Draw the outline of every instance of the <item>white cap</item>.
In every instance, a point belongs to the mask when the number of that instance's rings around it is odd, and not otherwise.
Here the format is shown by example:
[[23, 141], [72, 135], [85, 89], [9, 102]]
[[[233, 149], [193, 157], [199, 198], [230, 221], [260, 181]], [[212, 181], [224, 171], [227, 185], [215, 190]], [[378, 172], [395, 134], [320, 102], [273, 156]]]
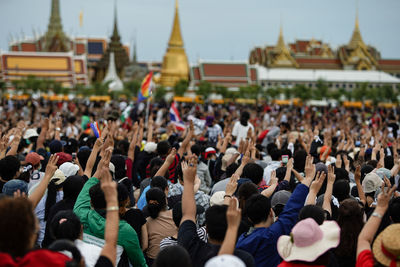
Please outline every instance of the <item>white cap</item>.
[[32, 137], [36, 137], [39, 136], [39, 135], [36, 130], [37, 129], [30, 129], [26, 130], [26, 131], [23, 137], [24, 139], [28, 139]]
[[243, 261], [239, 258], [233, 255], [229, 255], [225, 254], [227, 255], [223, 255], [217, 256], [212, 258], [206, 262], [205, 267], [244, 267], [246, 266]]
[[79, 169], [79, 166], [76, 164], [69, 162], [64, 162], [59, 168], [64, 174], [67, 177], [71, 176], [76, 175]]

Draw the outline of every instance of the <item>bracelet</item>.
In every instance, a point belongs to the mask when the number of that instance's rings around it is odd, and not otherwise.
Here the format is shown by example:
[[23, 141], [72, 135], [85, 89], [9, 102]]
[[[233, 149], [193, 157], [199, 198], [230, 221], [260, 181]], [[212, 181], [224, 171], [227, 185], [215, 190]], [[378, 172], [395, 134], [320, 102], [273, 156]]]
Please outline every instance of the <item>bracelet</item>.
[[231, 198], [233, 197], [230, 195], [224, 195], [224, 198], [228, 197]]
[[106, 208], [107, 213], [109, 211], [119, 211], [119, 207], [117, 206], [113, 206]]
[[61, 131], [62, 130], [58, 127], [54, 129], [57, 131]]
[[374, 212], [370, 215], [381, 219], [384, 217], [382, 215], [376, 212]]

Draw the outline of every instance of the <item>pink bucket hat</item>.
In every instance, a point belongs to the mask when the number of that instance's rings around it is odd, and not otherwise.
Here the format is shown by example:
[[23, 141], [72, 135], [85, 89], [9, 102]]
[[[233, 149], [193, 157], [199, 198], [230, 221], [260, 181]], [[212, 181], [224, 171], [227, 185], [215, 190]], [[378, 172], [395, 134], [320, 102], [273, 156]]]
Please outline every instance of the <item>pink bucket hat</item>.
[[320, 227], [312, 218], [308, 218], [297, 223], [293, 228], [290, 236], [284, 235], [279, 238], [277, 244], [277, 249], [280, 256], [287, 262], [299, 260], [299, 261], [312, 262], [316, 260], [320, 256], [330, 249], [338, 246], [340, 241], [340, 228], [335, 221], [325, 221]]

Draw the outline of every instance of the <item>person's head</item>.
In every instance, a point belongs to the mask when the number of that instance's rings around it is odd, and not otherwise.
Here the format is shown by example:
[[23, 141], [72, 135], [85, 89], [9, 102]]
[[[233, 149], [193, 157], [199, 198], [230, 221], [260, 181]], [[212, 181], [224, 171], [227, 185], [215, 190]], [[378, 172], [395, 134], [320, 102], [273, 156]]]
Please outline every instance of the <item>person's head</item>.
[[259, 193], [257, 186], [252, 182], [245, 182], [238, 188], [237, 195], [239, 203], [239, 206], [242, 210], [244, 213], [244, 209], [246, 201], [249, 198], [253, 195]]
[[66, 145], [64, 147], [64, 152], [68, 153], [69, 154], [76, 153], [78, 151], [79, 145], [78, 147], [78, 142], [77, 140], [73, 138], [69, 138], [66, 142]]
[[198, 157], [200, 157], [202, 151], [202, 147], [198, 144], [194, 144], [191, 148], [191, 152], [194, 154]]
[[225, 205], [214, 205], [206, 210], [205, 216], [206, 222], [206, 227], [209, 238], [215, 242], [222, 243], [224, 239], [227, 226], [226, 216], [227, 206]]
[[122, 178], [126, 177], [126, 167], [125, 160], [124, 156], [120, 155], [112, 155], [110, 162], [115, 166], [115, 179], [118, 180], [122, 179]]
[[349, 181], [345, 180], [341, 179], [343, 180], [338, 180], [334, 183], [333, 188], [332, 194], [337, 198], [339, 202], [341, 202], [346, 199], [350, 197], [349, 192], [350, 194], [350, 188]]
[[167, 156], [169, 153], [171, 149], [171, 146], [169, 142], [165, 140], [166, 141], [162, 141], [157, 144], [157, 152], [159, 156]]
[[363, 190], [365, 194], [374, 196], [374, 195], [378, 189], [379, 191], [383, 181], [382, 180], [376, 173], [372, 172], [369, 172], [365, 177], [362, 183]]
[[349, 175], [347, 171], [343, 168], [335, 168], [335, 171], [336, 181], [341, 180], [345, 180], [349, 181]]
[[41, 161], [45, 159], [44, 158], [35, 152], [30, 152], [25, 158], [25, 162], [31, 164], [35, 170], [37, 170], [41, 169]]
[[289, 191], [283, 190], [281, 190], [275, 193], [274, 193], [271, 199], [271, 206], [276, 216], [279, 216], [280, 214], [283, 210], [286, 204], [290, 198], [291, 194]]
[[249, 112], [245, 111], [244, 110], [241, 114], [240, 118], [240, 122], [243, 126], [247, 126], [248, 124], [248, 120], [250, 119], [250, 115]]
[[81, 176], [75, 175], [77, 176], [71, 176], [67, 177], [63, 185], [63, 190], [64, 194], [63, 198], [65, 199], [69, 199], [76, 200], [85, 183], [85, 181], [82, 176]]
[[259, 165], [255, 163], [248, 163], [244, 166], [243, 171], [241, 177], [244, 178], [249, 178], [254, 184], [258, 185], [263, 179], [263, 175], [264, 169]]
[[168, 182], [166, 178], [162, 176], [156, 176], [151, 179], [150, 186], [152, 188], [158, 188], [162, 190], [166, 195], [168, 191]]
[[150, 177], [153, 177], [158, 171], [163, 164], [164, 162], [161, 158], [157, 157], [156, 157], [151, 160], [149, 166], [150, 164]]
[[85, 150], [80, 150], [77, 154], [77, 158], [82, 169], [84, 170], [86, 167], [87, 162], [89, 157], [91, 153], [91, 150], [89, 149], [83, 149]]
[[336, 250], [336, 254], [343, 257], [350, 255], [354, 255], [356, 252], [357, 244], [357, 240], [358, 236], [362, 229], [364, 224], [363, 219], [363, 211], [358, 202], [354, 199], [345, 199], [342, 203], [341, 201], [338, 211], [338, 216], [337, 221], [341, 229], [341, 233], [340, 244]]
[[31, 202], [26, 198], [13, 198], [5, 197], [0, 200], [0, 214], [2, 214], [2, 218], [0, 221], [0, 229], [2, 229], [2, 233], [0, 236], [0, 251], [9, 254], [15, 258], [24, 256], [28, 251], [32, 249], [36, 240], [37, 234], [39, 227], [37, 220], [34, 214], [34, 210]]
[[274, 161], [279, 161], [281, 157], [281, 151], [278, 149], [272, 149], [270, 152], [271, 159]]
[[152, 266], [155, 267], [171, 267], [180, 266], [191, 267], [192, 265], [190, 256], [185, 248], [182, 247], [178, 245], [171, 245], [173, 246], [168, 246], [160, 251], [157, 255], [156, 259], [154, 261]]
[[263, 223], [273, 223], [274, 219], [274, 214], [272, 210], [271, 205], [270, 199], [261, 194], [256, 194], [258, 195], [252, 195], [246, 202], [245, 208], [245, 212], [248, 217], [252, 223], [253, 225]]
[[[94, 185], [89, 189], [89, 193], [91, 205], [95, 210], [104, 210], [106, 207], [106, 202], [104, 194], [101, 188], [100, 183], [98, 183]], [[119, 206], [121, 212], [121, 208], [124, 208], [129, 200], [128, 192], [126, 188], [123, 184], [118, 184], [117, 186], [118, 198]]]
[[308, 218], [312, 218], [318, 225], [322, 225], [325, 220], [325, 212], [320, 206], [314, 205], [306, 205], [300, 210], [299, 215], [299, 221], [304, 220]]
[[18, 190], [22, 193], [28, 194], [28, 183], [22, 180], [16, 179], [12, 179], [4, 184], [2, 191], [2, 193], [8, 196], [12, 197], [15, 194], [13, 193], [18, 191]]
[[51, 221], [49, 229], [50, 237], [53, 240], [62, 239], [66, 239], [72, 241], [74, 241], [80, 237], [82, 233], [83, 229], [79, 218], [75, 214], [72, 210], [64, 210], [57, 212]]
[[400, 197], [396, 197], [391, 200], [389, 204], [389, 208], [388, 210], [390, 218], [393, 223], [400, 223]]
[[366, 175], [374, 170], [374, 167], [370, 165], [366, 164], [364, 164], [361, 168], [361, 181], [362, 183]]
[[51, 141], [49, 145], [50, 153], [53, 154], [61, 152], [63, 152], [63, 143], [59, 140], [54, 140], [52, 141]]
[[7, 156], [0, 160], [0, 176], [2, 180], [7, 181], [8, 181], [19, 176], [20, 162], [15, 156]]
[[283, 235], [279, 237], [277, 244], [277, 249], [279, 254], [284, 261], [306, 265], [318, 265], [327, 266], [329, 262], [329, 250], [338, 246], [340, 238], [340, 228], [335, 221], [325, 221], [321, 226], [311, 218], [307, 218], [307, 219], [299, 221], [293, 228], [290, 235]]
[[120, 183], [118, 183], [117, 188], [118, 197], [119, 207], [119, 211], [120, 215], [124, 215], [126, 212], [129, 201], [129, 195], [128, 190], [124, 184]]
[[305, 163], [307, 155], [307, 153], [305, 150], [301, 149], [295, 152], [293, 157], [294, 159], [293, 168], [299, 172], [304, 172]]
[[239, 166], [237, 163], [234, 163], [230, 164], [230, 165], [226, 167], [226, 177], [228, 178], [232, 176], [236, 171]]
[[157, 187], [154, 187], [149, 189], [146, 193], [146, 197], [148, 212], [151, 218], [156, 219], [161, 211], [165, 210], [167, 205], [166, 201], [166, 197], [165, 193], [161, 189]]

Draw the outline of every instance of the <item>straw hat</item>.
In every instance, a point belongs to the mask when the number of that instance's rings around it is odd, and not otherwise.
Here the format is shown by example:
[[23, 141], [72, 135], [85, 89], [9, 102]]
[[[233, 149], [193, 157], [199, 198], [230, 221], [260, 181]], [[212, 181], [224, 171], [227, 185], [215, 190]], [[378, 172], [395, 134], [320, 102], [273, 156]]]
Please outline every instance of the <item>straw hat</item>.
[[393, 224], [389, 226], [383, 231], [378, 235], [373, 244], [373, 253], [376, 260], [380, 263], [386, 266], [395, 267], [400, 267], [400, 223], [396, 223], [398, 224]]
[[338, 246], [340, 241], [340, 228], [335, 221], [325, 221], [320, 227], [313, 218], [308, 218], [299, 222], [294, 226], [290, 235], [284, 235], [279, 238], [277, 244], [277, 249], [280, 256], [287, 262], [299, 260], [299, 261], [312, 262], [316, 260], [320, 256], [330, 249]]

